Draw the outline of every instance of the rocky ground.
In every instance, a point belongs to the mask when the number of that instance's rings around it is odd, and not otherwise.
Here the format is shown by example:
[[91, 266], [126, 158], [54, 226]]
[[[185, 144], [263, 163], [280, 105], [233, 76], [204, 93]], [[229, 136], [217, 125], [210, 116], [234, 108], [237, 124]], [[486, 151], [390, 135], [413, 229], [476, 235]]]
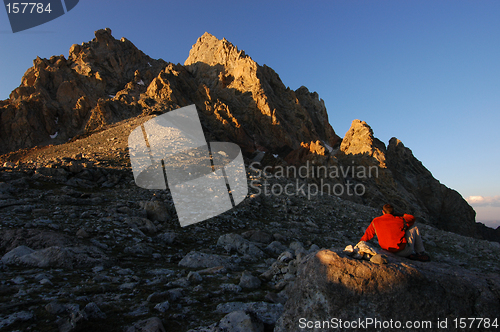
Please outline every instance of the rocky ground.
[[[282, 312], [287, 299], [285, 290], [293, 284], [298, 266], [305, 255], [321, 248], [340, 248], [357, 243], [372, 218], [381, 214], [378, 210], [326, 195], [296, 196], [258, 194], [265, 184], [297, 184], [295, 180], [269, 178], [248, 167], [249, 195], [239, 206], [215, 218], [183, 228], [179, 226], [169, 191], [141, 189], [135, 185], [128, 158], [127, 143], [128, 132], [150, 117], [124, 121], [100, 133], [65, 144], [23, 151], [1, 156], [0, 181], [0, 288], [0, 330], [5, 331], [189, 331], [215, 331], [249, 323], [254, 331], [271, 331]], [[451, 266], [460, 266], [476, 273], [500, 273], [500, 244], [466, 237], [443, 231], [421, 223], [424, 242], [434, 262]]]

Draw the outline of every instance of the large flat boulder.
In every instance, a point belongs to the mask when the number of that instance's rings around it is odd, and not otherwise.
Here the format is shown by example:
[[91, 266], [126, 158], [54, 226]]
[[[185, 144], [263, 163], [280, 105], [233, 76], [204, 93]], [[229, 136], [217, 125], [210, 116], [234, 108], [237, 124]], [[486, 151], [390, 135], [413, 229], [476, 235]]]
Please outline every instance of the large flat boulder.
[[299, 266], [296, 281], [288, 290], [289, 299], [285, 305], [284, 313], [278, 321], [275, 331], [322, 331], [348, 328], [346, 324], [355, 330], [403, 330], [407, 322], [431, 322], [425, 330], [439, 330], [438, 324], [448, 323], [448, 328], [454, 326], [454, 318], [475, 317], [495, 319], [500, 311], [500, 277], [495, 274], [484, 275], [441, 263], [427, 263], [415, 262], [390, 255], [388, 264], [380, 265], [349, 257], [340, 251], [321, 250], [307, 256]]

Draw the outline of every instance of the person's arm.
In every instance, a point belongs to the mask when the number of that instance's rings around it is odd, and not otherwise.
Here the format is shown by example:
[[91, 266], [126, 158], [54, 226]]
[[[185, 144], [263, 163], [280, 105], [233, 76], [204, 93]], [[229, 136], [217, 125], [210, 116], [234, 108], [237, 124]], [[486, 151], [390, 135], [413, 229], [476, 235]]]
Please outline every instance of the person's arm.
[[375, 229], [372, 222], [368, 227], [365, 232], [363, 236], [360, 241], [362, 241], [366, 242], [372, 239], [375, 235], [376, 234]]
[[405, 216], [403, 216], [408, 226], [409, 227], [413, 226], [413, 223], [414, 225], [416, 219], [413, 215], [405, 214], [403, 215]]

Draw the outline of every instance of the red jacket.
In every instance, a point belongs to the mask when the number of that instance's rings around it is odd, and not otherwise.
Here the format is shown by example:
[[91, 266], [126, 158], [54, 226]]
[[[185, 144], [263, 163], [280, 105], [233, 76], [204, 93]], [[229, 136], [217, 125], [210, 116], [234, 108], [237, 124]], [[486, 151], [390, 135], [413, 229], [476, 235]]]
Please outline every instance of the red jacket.
[[377, 236], [380, 247], [391, 252], [397, 252], [403, 250], [407, 242], [403, 228], [404, 220], [405, 220], [409, 228], [415, 223], [415, 217], [406, 213], [403, 217], [390, 214], [385, 214], [379, 217], [374, 218], [370, 225], [369, 225], [360, 241], [370, 241], [376, 234]]

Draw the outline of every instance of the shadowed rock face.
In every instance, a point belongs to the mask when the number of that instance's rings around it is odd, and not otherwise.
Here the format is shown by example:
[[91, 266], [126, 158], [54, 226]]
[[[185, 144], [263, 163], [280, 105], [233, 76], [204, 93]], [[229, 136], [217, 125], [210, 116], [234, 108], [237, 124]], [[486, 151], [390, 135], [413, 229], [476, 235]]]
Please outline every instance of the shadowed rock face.
[[464, 200], [458, 192], [449, 188], [442, 184], [432, 176], [431, 172], [426, 169], [421, 162], [414, 157], [412, 151], [396, 138], [392, 138], [387, 149], [387, 155], [388, 167], [391, 171], [396, 181], [409, 192], [413, 194], [413, 203], [423, 208], [421, 209], [429, 216], [433, 216], [434, 223], [437, 227], [453, 231], [460, 234], [469, 235], [475, 233], [475, 212], [471, 206]]
[[[474, 317], [480, 312], [483, 317], [495, 317], [500, 310], [499, 293], [500, 280], [498, 275], [481, 275], [467, 271], [461, 268], [432, 263], [415, 263], [393, 256], [389, 257], [389, 264], [379, 265], [365, 261], [356, 260], [329, 250], [322, 250], [306, 257], [299, 266], [297, 277], [293, 286], [288, 290], [289, 298], [285, 306], [285, 310], [278, 322], [275, 331], [300, 331], [298, 318], [304, 318], [309, 321], [329, 321], [334, 318], [352, 322], [369, 318], [374, 320], [399, 322], [431, 321], [433, 325], [427, 330], [438, 331], [437, 321], [448, 319], [448, 328], [455, 317]], [[322, 327], [307, 329], [311, 331], [325, 331], [330, 329]], [[382, 330], [372, 325], [367, 326], [367, 330]], [[384, 330], [403, 330], [394, 326]]]

